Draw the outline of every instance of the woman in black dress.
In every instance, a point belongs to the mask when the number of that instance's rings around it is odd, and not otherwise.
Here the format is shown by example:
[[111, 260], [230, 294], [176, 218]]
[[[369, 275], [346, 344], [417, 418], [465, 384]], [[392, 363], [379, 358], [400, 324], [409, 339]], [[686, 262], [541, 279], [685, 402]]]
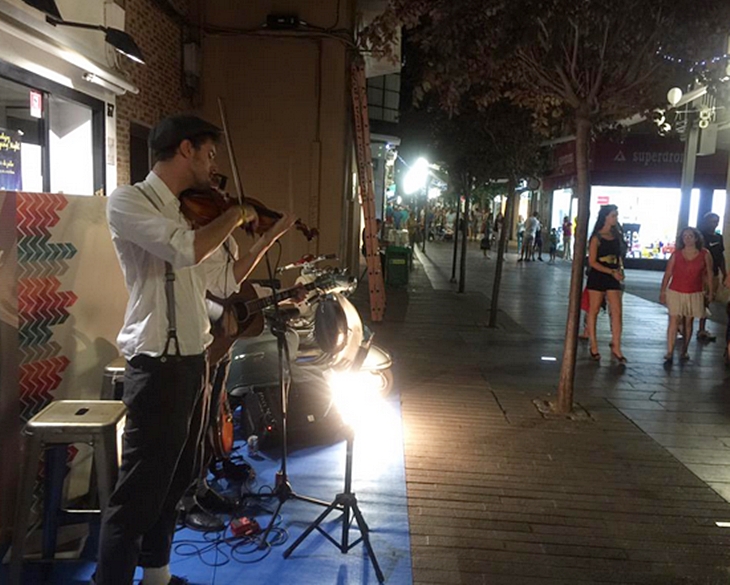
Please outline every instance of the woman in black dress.
[[618, 225], [618, 214], [616, 205], [606, 205], [601, 207], [589, 244], [589, 265], [590, 269], [587, 284], [590, 303], [587, 322], [587, 332], [589, 337], [591, 357], [596, 361], [601, 360], [596, 335], [597, 316], [605, 297], [608, 302], [612, 331], [611, 353], [622, 364], [627, 362], [621, 351], [622, 305], [623, 257], [622, 234]]

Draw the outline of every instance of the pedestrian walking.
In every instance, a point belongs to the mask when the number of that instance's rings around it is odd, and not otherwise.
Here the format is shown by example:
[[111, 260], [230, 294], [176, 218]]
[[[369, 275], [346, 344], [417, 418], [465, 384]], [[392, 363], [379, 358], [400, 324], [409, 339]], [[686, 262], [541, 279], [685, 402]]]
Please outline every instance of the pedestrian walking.
[[563, 222], [562, 226], [563, 244], [563, 260], [572, 260], [572, 233], [573, 235], [572, 225], [568, 216], [565, 216]]
[[486, 216], [483, 222], [482, 229], [482, 238], [480, 244], [480, 248], [482, 251], [483, 255], [486, 259], [490, 259], [490, 252], [492, 244], [492, 227], [493, 223], [492, 214], [490, 213], [486, 215]]
[[688, 348], [691, 338], [694, 318], [703, 318], [706, 313], [706, 303], [710, 303], [713, 297], [711, 281], [712, 275], [712, 257], [704, 246], [702, 234], [695, 228], [688, 227], [682, 230], [676, 250], [671, 256], [666, 268], [660, 291], [660, 302], [668, 307], [669, 321], [667, 335], [667, 352], [664, 358], [666, 364], [672, 362], [678, 328], [682, 332], [683, 340], [680, 360], [689, 360]]
[[550, 232], [549, 264], [555, 263], [556, 256], [557, 252], [557, 248], [559, 241], [559, 237], [557, 228], [552, 228]]
[[611, 354], [620, 364], [625, 364], [627, 361], [621, 350], [622, 318], [622, 283], [624, 279], [623, 262], [623, 237], [618, 224], [618, 211], [616, 205], [605, 205], [600, 209], [589, 245], [589, 273], [586, 286], [589, 296], [589, 308], [587, 330], [590, 342], [590, 356], [596, 361], [600, 361], [601, 357], [598, 348], [596, 330], [597, 316], [603, 302], [607, 299], [611, 323]]
[[[535, 253], [537, 253], [537, 259], [541, 262], [543, 261], [542, 256], [543, 243], [542, 236], [542, 226], [538, 220], [538, 225], [537, 229], [535, 233], [534, 245], [532, 253], [532, 258], [534, 262], [535, 258]], [[536, 214], [536, 220], [538, 217]]]
[[525, 229], [522, 248], [518, 262], [532, 260], [534, 255], [534, 246], [536, 233], [540, 226], [538, 218], [538, 212], [534, 212], [525, 222]]
[[517, 253], [521, 258], [522, 254], [522, 248], [525, 229], [525, 222], [523, 217], [519, 214], [516, 228], [517, 234]]
[[[719, 288], [721, 273], [723, 282], [727, 279], [727, 274], [724, 253], [724, 245], [722, 236], [716, 232], [720, 220], [719, 215], [709, 212], [704, 216], [699, 228], [702, 235], [705, 247], [711, 255], [712, 263], [712, 274], [710, 281], [712, 297], [715, 297]], [[699, 326], [697, 336], [697, 340], [703, 342], [712, 342], [716, 341], [716, 336], [710, 334], [706, 329], [706, 316], [699, 319]]]

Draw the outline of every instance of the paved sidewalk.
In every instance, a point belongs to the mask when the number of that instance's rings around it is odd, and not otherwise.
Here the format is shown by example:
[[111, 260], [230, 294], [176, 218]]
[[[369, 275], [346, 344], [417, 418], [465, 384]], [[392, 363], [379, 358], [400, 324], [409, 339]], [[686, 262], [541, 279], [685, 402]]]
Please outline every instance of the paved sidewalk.
[[[451, 246], [429, 243], [426, 257], [420, 254], [406, 290], [389, 290], [386, 321], [374, 327], [380, 342], [393, 352], [403, 407], [407, 480], [415, 584], [649, 583], [727, 583], [730, 579], [730, 529], [716, 526], [717, 521], [730, 521], [730, 505], [718, 493], [730, 497], [730, 398], [719, 344], [691, 348], [692, 360], [686, 365], [663, 369], [666, 322], [662, 306], [630, 294], [626, 294], [624, 349], [629, 361], [625, 368], [609, 360], [607, 319], [599, 320], [602, 363], [590, 361], [587, 347], [580, 347], [575, 399], [579, 406], [575, 420], [541, 414], [533, 402], [554, 393], [560, 367], [569, 275], [567, 264], [517, 263], [514, 254], [507, 255], [497, 330], [486, 328], [494, 260], [485, 260], [473, 244], [468, 252], [467, 293], [458, 295], [450, 283]], [[714, 322], [710, 327], [722, 338], [725, 328]]]

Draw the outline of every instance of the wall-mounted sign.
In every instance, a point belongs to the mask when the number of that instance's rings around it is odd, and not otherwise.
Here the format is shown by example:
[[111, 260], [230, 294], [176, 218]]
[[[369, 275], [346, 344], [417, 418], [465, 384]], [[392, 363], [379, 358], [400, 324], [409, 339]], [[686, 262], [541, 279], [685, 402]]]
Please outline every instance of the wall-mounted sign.
[[7, 130], [0, 128], [0, 190], [14, 191], [18, 191], [22, 190], [21, 156], [21, 136], [19, 132]]
[[30, 107], [30, 116], [37, 118], [42, 118], [42, 93], [31, 89], [29, 93]]

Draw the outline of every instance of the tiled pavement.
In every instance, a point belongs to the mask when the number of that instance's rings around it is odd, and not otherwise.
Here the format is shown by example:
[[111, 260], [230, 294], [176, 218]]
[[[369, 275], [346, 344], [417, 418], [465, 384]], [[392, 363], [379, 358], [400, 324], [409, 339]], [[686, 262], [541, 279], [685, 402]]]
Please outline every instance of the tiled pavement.
[[[625, 298], [624, 352], [630, 360], [625, 368], [609, 361], [607, 318], [599, 322], [603, 360], [599, 365], [589, 359], [587, 347], [580, 347], [575, 398], [579, 406], [574, 420], [540, 414], [533, 401], [554, 394], [562, 351], [569, 273], [567, 265], [517, 264], [514, 254], [507, 255], [497, 330], [486, 329], [494, 259], [486, 261], [473, 246], [468, 253], [467, 293], [456, 294], [449, 283], [451, 248], [444, 244], [429, 244], [426, 256], [420, 254], [407, 289], [389, 290], [386, 321], [374, 327], [381, 343], [393, 352], [403, 408], [407, 481], [415, 584], [509, 584], [597, 583], [730, 583], [730, 528], [717, 527], [717, 521], [730, 521], [730, 504], [717, 493], [730, 497], [730, 398], [719, 344], [691, 348], [693, 359], [686, 365], [663, 369], [666, 322], [662, 306], [631, 294], [631, 277]], [[636, 272], [635, 283], [658, 277]], [[725, 327], [715, 322], [710, 326], [721, 338]]]

